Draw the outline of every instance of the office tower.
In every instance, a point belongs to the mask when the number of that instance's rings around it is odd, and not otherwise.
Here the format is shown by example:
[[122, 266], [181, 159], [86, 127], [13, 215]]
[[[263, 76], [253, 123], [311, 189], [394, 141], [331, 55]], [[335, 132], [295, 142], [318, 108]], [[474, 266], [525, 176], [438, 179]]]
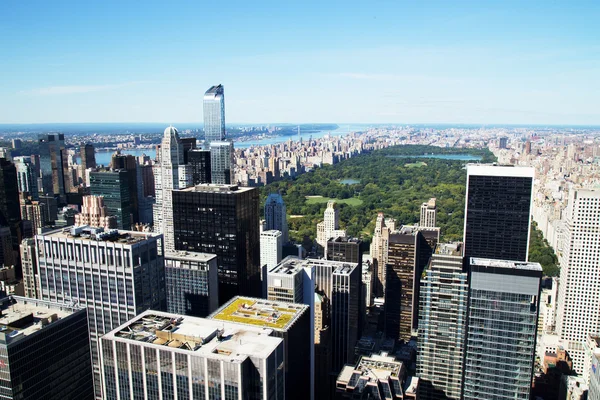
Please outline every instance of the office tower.
[[314, 296], [314, 328], [313, 327], [314, 335], [314, 387], [315, 399], [320, 400], [327, 400], [331, 398], [333, 391], [333, 383], [331, 378], [332, 370], [331, 366], [332, 360], [331, 330], [330, 321], [330, 302], [323, 294], [315, 293]]
[[20, 139], [15, 139], [17, 138], [13, 139], [12, 140], [12, 148], [15, 149], [20, 149], [22, 146], [22, 140]]
[[527, 261], [528, 253], [534, 168], [528, 167], [495, 166], [490, 165], [467, 165], [467, 181], [465, 207], [464, 238], [465, 256], [518, 261]]
[[142, 180], [142, 197], [146, 198], [147, 197], [154, 197], [156, 193], [155, 192], [155, 183], [153, 170], [153, 166], [149, 164], [140, 165], [140, 173]]
[[542, 269], [538, 263], [489, 259], [470, 258], [469, 300], [463, 376], [463, 400], [472, 400], [510, 398], [515, 399], [529, 399], [533, 374], [540, 288]]
[[283, 236], [282, 238], [284, 243], [289, 242], [286, 207], [281, 194], [277, 193], [272, 193], [267, 196], [264, 208], [264, 214], [266, 223], [265, 230], [277, 230], [281, 232]]
[[395, 220], [391, 218], [385, 218], [383, 213], [378, 213], [378, 215], [370, 248], [370, 254], [373, 261], [374, 289], [373, 287], [374, 296], [383, 296], [385, 289], [385, 282], [386, 268], [388, 253], [388, 248], [389, 236], [391, 232], [395, 231]]
[[12, 243], [12, 248], [14, 252], [18, 251], [18, 246], [22, 237], [19, 198], [17, 172], [14, 164], [4, 158], [0, 158], [0, 226], [6, 226], [10, 228]]
[[41, 298], [45, 300], [86, 305], [88, 309], [88, 319], [91, 342], [96, 396], [100, 395], [100, 377], [98, 343], [98, 338], [147, 309], [165, 309], [166, 305], [164, 278], [164, 265], [162, 235], [156, 234], [113, 230], [107, 231], [85, 227], [73, 227], [69, 229], [59, 229], [35, 236], [38, 262]]
[[172, 191], [179, 188], [179, 166], [183, 164], [183, 147], [181, 143], [177, 129], [171, 126], [165, 129], [163, 138], [161, 142], [159, 157], [159, 163], [155, 164], [153, 169], [154, 173], [155, 192], [156, 201], [153, 208], [153, 215], [154, 231], [163, 234], [165, 238], [165, 250], [170, 251], [175, 250], [173, 229], [173, 215], [174, 213]]
[[39, 281], [39, 277], [36, 253], [35, 250], [35, 241], [31, 238], [25, 238], [20, 245], [20, 252], [23, 275], [24, 295], [29, 298], [35, 299], [39, 298], [38, 285]]
[[38, 178], [33, 165], [29, 157], [16, 157], [14, 159], [17, 172], [18, 189], [20, 193], [27, 193], [33, 200], [37, 200], [39, 197], [39, 191], [37, 183]]
[[500, 137], [499, 140], [499, 146], [498, 144], [499, 149], [507, 149], [508, 138], [506, 137]]
[[260, 263], [261, 267], [266, 265], [268, 269], [276, 266], [282, 260], [282, 248], [283, 244], [281, 232], [276, 230], [268, 230], [260, 233]]
[[362, 269], [362, 241], [356, 238], [336, 237], [328, 240], [326, 248], [327, 248], [326, 256], [327, 260], [357, 263]]
[[5, 226], [0, 226], [0, 266], [11, 266], [16, 264], [16, 256], [13, 249], [12, 242], [12, 237], [10, 228]]
[[272, 330], [262, 326], [252, 326], [155, 311], [147, 311], [101, 338], [102, 358], [102, 379], [106, 400], [137, 399], [157, 400], [162, 399], [237, 399], [284, 400], [283, 381], [286, 372], [284, 363], [283, 340], [272, 335]]
[[138, 179], [138, 166], [136, 157], [132, 155], [127, 155], [116, 153], [112, 155], [111, 167], [112, 169], [125, 170], [127, 175], [130, 203], [130, 207], [132, 218], [132, 225], [139, 222], [139, 195], [138, 197], [139, 186], [141, 183], [141, 179]]
[[436, 227], [436, 215], [437, 213], [436, 198], [430, 198], [428, 202], [426, 202], [421, 205], [420, 220], [419, 226], [424, 227]]
[[212, 182], [211, 173], [211, 154], [210, 150], [202, 149], [194, 149], [187, 152], [187, 158], [188, 164], [191, 168], [192, 180], [192, 185], [203, 184], [207, 184]]
[[41, 193], [48, 195], [58, 195], [64, 201], [66, 193], [70, 187], [69, 183], [64, 180], [68, 170], [68, 163], [63, 134], [42, 134], [38, 136], [40, 156], [40, 164], [42, 183]]
[[51, 223], [48, 213], [48, 211], [45, 204], [39, 201], [31, 200], [31, 198], [22, 198], [20, 201], [20, 213], [22, 220], [31, 221], [31, 226], [32, 232], [37, 233], [45, 226]]
[[260, 278], [259, 193], [257, 188], [243, 188], [232, 185], [199, 185], [184, 189], [172, 191], [175, 249], [180, 250], [216, 254], [219, 274], [219, 305], [236, 295], [253, 295], [259, 297], [262, 291]]
[[185, 138], [180, 138], [180, 140], [184, 150], [184, 160], [183, 164], [188, 164], [189, 161], [188, 156], [189, 151], [191, 151], [197, 148], [197, 139], [193, 137], [189, 137]]
[[414, 226], [402, 226], [399, 231], [390, 234], [388, 248], [388, 263], [386, 267], [385, 316], [385, 332], [387, 337], [408, 342], [418, 327], [418, 310], [420, 279], [424, 268], [428, 262], [439, 236], [439, 229], [429, 228], [422, 228]]
[[232, 168], [234, 151], [232, 142], [228, 141], [213, 141], [210, 143], [211, 165], [211, 182], [215, 184], [228, 184], [232, 183], [232, 176], [233, 172]]
[[84, 171], [89, 168], [96, 169], [95, 150], [93, 144], [86, 144], [81, 146], [80, 145], [80, 150], [81, 166]]
[[90, 174], [90, 190], [92, 195], [103, 197], [105, 206], [109, 216], [116, 217], [118, 229], [126, 230], [131, 229], [132, 225], [130, 196], [129, 185], [129, 175], [126, 170], [104, 170], [102, 171], [92, 171]]
[[15, 296], [11, 296], [1, 300], [0, 324], [2, 328], [0, 335], [0, 351], [2, 358], [0, 365], [4, 377], [0, 381], [0, 389], [3, 399], [93, 399], [92, 372], [90, 358], [90, 343], [85, 310], [76, 306]]
[[563, 214], [564, 228], [563, 252], [560, 261], [560, 274], [556, 315], [556, 332], [562, 340], [567, 351], [573, 360], [573, 369], [580, 374], [584, 368], [584, 355], [583, 346], [589, 334], [597, 334], [600, 321], [600, 269], [598, 263], [598, 242], [600, 238], [600, 233], [597, 228], [600, 217], [600, 190], [574, 189], [569, 192], [568, 205]]
[[224, 94], [224, 89], [222, 85], [216, 85], [218, 86], [213, 86], [206, 91], [203, 102], [204, 114], [204, 125], [205, 139], [206, 143], [211, 143], [214, 141], [223, 141], [225, 138], [225, 117]]
[[463, 262], [462, 243], [438, 244], [421, 281], [419, 309], [417, 374], [420, 378], [421, 400], [438, 400], [452, 399], [457, 400], [461, 398], [461, 389], [467, 309], [468, 287], [468, 274]]
[[327, 207], [324, 213], [324, 221], [317, 224], [317, 242], [326, 252], [327, 241], [333, 237], [346, 237], [346, 231], [339, 228], [339, 210], [336, 205], [335, 201], [331, 200], [327, 202]]
[[210, 316], [215, 321], [225, 321], [235, 323], [245, 327], [252, 326], [257, 326], [270, 329], [274, 332], [270, 335], [283, 339], [285, 367], [285, 399], [311, 399], [311, 375], [312, 371], [311, 360], [311, 349], [313, 345], [311, 341], [311, 328], [312, 324], [310, 310], [308, 305], [236, 296]]
[[117, 220], [115, 216], [108, 215], [108, 210], [104, 203], [104, 198], [101, 196], [88, 195], [90, 196], [83, 196], [83, 203], [80, 214], [75, 215], [75, 225], [80, 226], [102, 227], [107, 230], [117, 228]]
[[173, 251], [165, 253], [165, 273], [166, 289], [167, 311], [173, 313], [201, 317], [206, 317], [218, 308], [218, 284], [217, 257], [213, 254], [200, 253], [183, 251]]
[[393, 399], [416, 400], [420, 398], [420, 381], [418, 377], [409, 376], [406, 368], [403, 363], [386, 354], [375, 354], [369, 357], [362, 356], [356, 365], [346, 365], [342, 370], [336, 380], [336, 393], [339, 399]]

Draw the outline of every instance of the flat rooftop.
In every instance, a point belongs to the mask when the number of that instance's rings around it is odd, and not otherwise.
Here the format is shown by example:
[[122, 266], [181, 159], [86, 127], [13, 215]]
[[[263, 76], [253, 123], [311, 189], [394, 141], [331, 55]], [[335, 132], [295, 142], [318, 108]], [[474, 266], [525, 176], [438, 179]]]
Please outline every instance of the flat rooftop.
[[225, 359], [229, 362], [242, 362], [250, 356], [266, 358], [282, 343], [282, 339], [271, 336], [272, 330], [268, 329], [242, 326], [230, 323], [208, 319], [148, 310], [128, 322], [105, 335], [104, 339], [126, 342], [140, 342], [147, 346], [166, 347], [178, 352], [190, 352], [200, 356], [221, 359]]
[[293, 275], [299, 271], [304, 267], [308, 267], [308, 261], [300, 259], [295, 256], [286, 256], [280, 263], [273, 267], [268, 272], [269, 275], [273, 274], [288, 275]]
[[308, 311], [308, 305], [270, 300], [236, 296], [213, 313], [209, 318], [215, 320], [232, 322], [241, 324], [281, 330], [285, 330], [293, 324], [301, 314]]
[[161, 236], [161, 234], [146, 232], [129, 231], [113, 229], [109, 230], [105, 230], [102, 228], [95, 228], [87, 226], [72, 226], [48, 231], [38, 236], [46, 237], [70, 239], [75, 239], [85, 241], [102, 241], [119, 243], [124, 244], [134, 244], [153, 238]]
[[470, 266], [488, 267], [501, 268], [521, 270], [536, 271], [542, 271], [542, 268], [540, 264], [535, 262], [526, 262], [505, 260], [501, 260], [470, 257]]
[[462, 256], [463, 254], [463, 244], [458, 242], [456, 243], [440, 243], [436, 246], [435, 250], [435, 254], [443, 255]]
[[180, 192], [212, 192], [210, 193], [218, 192], [236, 192], [241, 193], [256, 190], [256, 188], [250, 187], [239, 187], [238, 185], [230, 184], [201, 184], [193, 186], [183, 189], [175, 190], [173, 191]]
[[17, 296], [10, 296], [0, 300], [0, 342], [4, 341], [8, 344], [41, 330], [50, 325], [54, 322], [66, 317], [80, 310], [80, 308], [47, 301], [33, 299]]
[[174, 251], [166, 251], [164, 256], [165, 260], [195, 261], [197, 262], [206, 263], [210, 262], [212, 259], [216, 259], [217, 256], [214, 254], [198, 252], [184, 251], [180, 251], [176, 250]]
[[523, 177], [534, 178], [535, 174], [535, 169], [532, 167], [517, 166], [509, 165], [481, 164], [467, 164], [467, 175], [486, 176], [509, 177]]

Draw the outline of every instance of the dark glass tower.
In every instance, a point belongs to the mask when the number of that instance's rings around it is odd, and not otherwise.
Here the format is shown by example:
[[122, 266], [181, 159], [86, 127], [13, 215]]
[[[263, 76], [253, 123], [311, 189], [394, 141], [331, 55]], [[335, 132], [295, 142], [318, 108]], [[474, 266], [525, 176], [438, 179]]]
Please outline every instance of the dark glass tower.
[[82, 146], [81, 145], [80, 150], [81, 164], [84, 170], [90, 168], [96, 168], [95, 151], [93, 144], [86, 144]]
[[[22, 233], [20, 224], [21, 220], [17, 174], [16, 165], [4, 158], [0, 158], [0, 226], [9, 227], [12, 244], [12, 249], [15, 253], [18, 251]], [[13, 257], [9, 257], [4, 260], [13, 260]]]
[[138, 182], [138, 165], [136, 157], [132, 155], [118, 154], [114, 154], [111, 161], [113, 169], [125, 170], [127, 174], [129, 192], [130, 204], [132, 219], [131, 224], [139, 222], [139, 203], [138, 184], [141, 180]]
[[465, 210], [464, 243], [466, 257], [476, 257], [516, 261], [526, 261], [528, 256], [530, 220], [534, 172], [533, 168], [484, 165], [468, 165], [467, 170], [467, 188]]
[[108, 214], [117, 218], [117, 225], [119, 229], [131, 230], [131, 209], [128, 173], [126, 170], [106, 170], [104, 171], [96, 171], [90, 173], [90, 183], [91, 195], [104, 196], [104, 201]]
[[65, 181], [65, 171], [68, 171], [68, 164], [66, 154], [63, 134], [43, 134], [38, 137], [40, 156], [40, 165], [42, 181], [42, 194], [58, 195], [64, 197], [67, 191], [69, 185]]
[[210, 150], [198, 149], [194, 149], [186, 152], [187, 158], [187, 163], [191, 166], [192, 172], [192, 180], [194, 185], [211, 183], [211, 155]]
[[234, 185], [199, 185], [185, 189], [172, 191], [175, 250], [180, 250], [217, 254], [219, 286], [219, 305], [236, 295], [246, 295], [258, 297], [261, 295], [259, 233], [259, 193], [257, 188], [238, 187]]

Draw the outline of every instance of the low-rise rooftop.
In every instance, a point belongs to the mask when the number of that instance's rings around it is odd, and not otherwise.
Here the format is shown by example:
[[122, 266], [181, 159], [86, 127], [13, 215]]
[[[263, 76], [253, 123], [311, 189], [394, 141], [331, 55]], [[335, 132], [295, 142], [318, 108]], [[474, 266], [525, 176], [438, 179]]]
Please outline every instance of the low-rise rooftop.
[[300, 315], [308, 310], [309, 305], [246, 297], [236, 296], [220, 308], [209, 317], [214, 320], [225, 321], [280, 330], [287, 330], [296, 320]]
[[80, 308], [72, 305], [64, 305], [52, 302], [17, 296], [10, 296], [0, 300], [0, 344], [9, 344], [13, 342], [43, 329], [47, 326], [80, 310]]
[[255, 188], [249, 187], [239, 187], [238, 185], [230, 184], [200, 184], [183, 189], [174, 190], [180, 192], [239, 192], [239, 193], [248, 191], [255, 190]]
[[470, 266], [484, 267], [501, 268], [522, 270], [537, 271], [542, 271], [542, 268], [540, 264], [536, 262], [526, 262], [506, 260], [501, 260], [482, 258], [470, 257]]
[[435, 250], [435, 254], [444, 255], [459, 256], [463, 256], [463, 245], [459, 241], [454, 243], [440, 243], [436, 246]]
[[86, 241], [103, 241], [114, 242], [124, 244], [133, 244], [141, 242], [161, 235], [156, 233], [132, 231], [113, 229], [106, 230], [100, 227], [80, 226], [73, 226], [52, 230], [44, 233], [40, 236], [57, 238], [74, 239]]
[[198, 252], [184, 251], [180, 251], [176, 250], [174, 251], [169, 251], [165, 252], [165, 260], [193, 261], [201, 263], [207, 263], [216, 258], [217, 256], [214, 254]]
[[149, 310], [141, 314], [130, 321], [105, 335], [104, 338], [109, 340], [141, 342], [151, 346], [167, 347], [176, 351], [191, 352], [201, 356], [215, 358], [224, 358], [231, 362], [243, 362], [247, 357], [252, 356], [266, 358], [282, 343], [282, 339], [271, 336], [271, 329], [244, 326], [210, 319], [200, 318]]

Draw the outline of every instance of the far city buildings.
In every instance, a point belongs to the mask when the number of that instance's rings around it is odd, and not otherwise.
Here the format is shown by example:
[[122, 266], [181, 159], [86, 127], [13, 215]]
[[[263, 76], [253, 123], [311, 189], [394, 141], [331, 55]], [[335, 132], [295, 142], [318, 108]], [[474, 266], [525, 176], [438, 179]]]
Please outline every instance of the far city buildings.
[[172, 191], [175, 249], [179, 250], [216, 254], [219, 278], [219, 305], [237, 295], [247, 295], [257, 297], [261, 296], [259, 213], [259, 194], [257, 188], [239, 187], [235, 185], [199, 185], [184, 189]]
[[472, 164], [467, 166], [467, 181], [465, 207], [464, 236], [465, 256], [516, 261], [527, 261], [529, 241], [534, 169], [527, 167], [481, 165]]
[[0, 300], [0, 367], [2, 371], [0, 382], [0, 390], [2, 399], [49, 399], [53, 400], [72, 399], [91, 400], [94, 395], [93, 390], [89, 335], [86, 310], [77, 306], [16, 296], [11, 296]]
[[277, 230], [282, 232], [282, 236], [283, 243], [287, 243], [289, 239], [288, 234], [286, 207], [282, 197], [280, 193], [270, 193], [265, 202], [264, 210], [265, 222], [265, 230]]

